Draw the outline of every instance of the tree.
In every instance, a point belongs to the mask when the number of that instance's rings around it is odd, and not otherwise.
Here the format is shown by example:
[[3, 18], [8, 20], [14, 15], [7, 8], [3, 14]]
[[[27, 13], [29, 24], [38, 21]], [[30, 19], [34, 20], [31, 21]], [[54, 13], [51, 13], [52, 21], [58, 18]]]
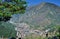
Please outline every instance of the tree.
[[5, 22], [9, 20], [11, 20], [9, 19], [13, 16], [11, 15], [18, 14], [23, 14], [25, 11], [27, 5], [25, 4], [27, 4], [25, 0], [0, 0], [0, 21], [4, 21]]

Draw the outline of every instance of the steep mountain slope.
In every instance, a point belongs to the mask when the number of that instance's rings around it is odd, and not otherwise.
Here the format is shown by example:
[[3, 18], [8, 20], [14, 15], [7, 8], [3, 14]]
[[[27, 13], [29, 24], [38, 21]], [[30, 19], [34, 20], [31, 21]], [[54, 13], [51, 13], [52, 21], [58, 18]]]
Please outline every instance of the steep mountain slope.
[[[30, 7], [25, 11], [27, 12], [18, 18], [20, 19], [19, 22], [24, 22], [30, 25], [32, 27], [30, 28], [39, 29], [43, 29], [48, 27], [49, 28], [53, 26], [58, 25], [60, 24], [60, 7], [54, 4], [50, 3], [43, 2], [43, 3], [37, 5], [32, 7]], [[15, 21], [16, 21], [16, 20], [15, 19]]]

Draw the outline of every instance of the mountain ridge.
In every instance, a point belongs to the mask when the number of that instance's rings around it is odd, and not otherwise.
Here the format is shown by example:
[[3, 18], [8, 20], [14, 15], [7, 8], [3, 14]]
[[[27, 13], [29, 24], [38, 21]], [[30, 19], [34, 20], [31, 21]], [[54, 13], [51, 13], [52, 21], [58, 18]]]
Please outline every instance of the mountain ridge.
[[44, 2], [40, 3], [36, 5], [28, 7], [27, 6], [28, 9], [32, 8], [36, 6], [38, 6], [41, 5], [39, 6], [44, 5], [42, 6], [47, 5], [51, 5], [60, 7], [60, 6], [57, 5], [52, 3], [47, 2]]
[[27, 12], [25, 13], [21, 16], [18, 18], [20, 19], [19, 22], [24, 22], [30, 25], [31, 26], [33, 26], [33, 28], [37, 26], [38, 27], [44, 27], [45, 28], [47, 26], [51, 25], [51, 26], [55, 25], [59, 23], [60, 25], [60, 16], [59, 18], [60, 14], [60, 10], [59, 12], [60, 8], [60, 7], [54, 4], [50, 3], [44, 3], [46, 2], [43, 3], [40, 5], [32, 7], [25, 11]]

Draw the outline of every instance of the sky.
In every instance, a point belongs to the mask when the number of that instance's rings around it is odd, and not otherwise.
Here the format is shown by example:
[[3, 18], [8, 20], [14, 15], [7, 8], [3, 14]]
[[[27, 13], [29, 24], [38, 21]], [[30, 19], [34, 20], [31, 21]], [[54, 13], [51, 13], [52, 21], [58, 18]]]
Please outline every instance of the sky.
[[60, 0], [26, 0], [28, 4], [28, 6], [33, 6], [38, 4], [42, 2], [49, 2], [57, 5], [60, 6]]

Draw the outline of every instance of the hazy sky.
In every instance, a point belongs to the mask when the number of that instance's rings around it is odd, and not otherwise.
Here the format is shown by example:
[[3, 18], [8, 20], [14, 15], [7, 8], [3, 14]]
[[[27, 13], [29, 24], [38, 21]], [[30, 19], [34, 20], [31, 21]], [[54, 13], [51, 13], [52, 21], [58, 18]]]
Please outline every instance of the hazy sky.
[[42, 2], [48, 2], [53, 3], [60, 6], [60, 0], [25, 0], [28, 2], [28, 6], [31, 6], [36, 5]]

